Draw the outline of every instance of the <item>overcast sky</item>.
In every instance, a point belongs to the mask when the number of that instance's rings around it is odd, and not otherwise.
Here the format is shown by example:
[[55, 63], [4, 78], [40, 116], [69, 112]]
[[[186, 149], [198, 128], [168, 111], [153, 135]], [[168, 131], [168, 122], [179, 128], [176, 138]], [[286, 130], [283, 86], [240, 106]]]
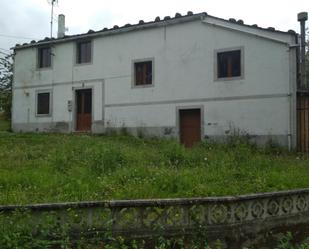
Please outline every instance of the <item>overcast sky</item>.
[[[195, 13], [206, 12], [211, 15], [227, 19], [232, 17], [236, 19], [242, 19], [247, 24], [257, 24], [262, 27], [274, 27], [277, 29], [285, 31], [292, 29], [299, 32], [299, 24], [297, 21], [297, 13], [303, 11], [309, 11], [309, 0], [235, 0], [231, 1], [227, 0], [156, 0], [154, 1], [144, 0], [59, 0], [54, 12], [54, 35], [56, 35], [57, 27], [57, 15], [61, 13], [66, 15], [66, 26], [69, 30], [66, 34], [73, 34], [86, 32], [90, 29], [97, 30], [115, 25], [123, 25], [127, 23], [136, 23], [141, 19], [148, 21], [154, 20], [157, 15], [162, 18], [167, 15], [174, 16], [176, 12], [183, 14], [190, 10]], [[50, 35], [50, 16], [51, 6], [48, 2], [49, 0], [0, 0], [0, 51], [4, 52], [17, 43], [29, 42], [32, 39], [38, 40]], [[15, 38], [6, 36], [16, 36], [25, 38]]]

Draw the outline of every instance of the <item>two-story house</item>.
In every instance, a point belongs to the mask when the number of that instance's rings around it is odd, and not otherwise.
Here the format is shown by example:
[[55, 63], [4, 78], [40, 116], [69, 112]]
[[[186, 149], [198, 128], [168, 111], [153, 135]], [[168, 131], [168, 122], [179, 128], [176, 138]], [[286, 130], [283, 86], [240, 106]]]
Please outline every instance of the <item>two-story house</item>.
[[14, 46], [15, 56], [12, 119], [12, 129], [17, 132], [72, 132], [87, 131], [95, 133], [103, 133], [109, 130], [119, 131], [124, 129], [135, 135], [140, 133], [150, 136], [175, 137], [188, 146], [203, 139], [223, 140], [232, 134], [249, 135], [258, 143], [265, 143], [270, 140], [291, 148], [296, 146], [296, 101], [297, 55], [296, 50], [297, 36], [294, 31], [283, 32], [270, 28], [265, 29], [254, 25], [245, 25], [242, 20], [230, 19], [226, 20], [208, 15], [204, 13], [196, 14], [189, 12], [184, 16], [178, 14], [174, 17], [157, 18], [152, 22], [141, 21], [137, 24], [103, 29], [95, 32], [91, 30], [84, 34], [69, 36], [61, 35], [56, 39], [47, 39]]

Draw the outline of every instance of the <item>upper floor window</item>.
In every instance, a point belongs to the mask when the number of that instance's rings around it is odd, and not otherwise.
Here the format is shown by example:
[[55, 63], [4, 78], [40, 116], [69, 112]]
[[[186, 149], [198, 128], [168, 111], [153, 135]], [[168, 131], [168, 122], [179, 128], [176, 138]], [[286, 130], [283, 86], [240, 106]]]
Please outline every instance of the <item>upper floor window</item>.
[[36, 97], [36, 101], [37, 107], [36, 106], [37, 111], [38, 112], [36, 112], [38, 116], [47, 116], [51, 114], [51, 92], [49, 91], [45, 91], [47, 92], [38, 92]]
[[217, 52], [216, 58], [217, 64], [217, 76], [216, 74], [217, 79], [222, 79], [226, 78], [227, 79], [231, 78], [240, 77], [243, 75], [242, 62], [242, 52], [241, 48], [236, 50], [232, 50], [228, 51], [228, 50], [220, 52]]
[[51, 67], [51, 55], [52, 57], [51, 51], [51, 47], [40, 47], [42, 48], [38, 48], [38, 67], [41, 68], [46, 68]]
[[134, 65], [134, 85], [137, 86], [148, 85], [152, 85], [153, 83], [153, 61], [151, 60], [147, 61], [143, 61], [135, 62]]
[[77, 51], [76, 55], [77, 55], [76, 59], [76, 63], [79, 64], [86, 63], [90, 63], [92, 59], [92, 45], [91, 41], [82, 41], [77, 43]]

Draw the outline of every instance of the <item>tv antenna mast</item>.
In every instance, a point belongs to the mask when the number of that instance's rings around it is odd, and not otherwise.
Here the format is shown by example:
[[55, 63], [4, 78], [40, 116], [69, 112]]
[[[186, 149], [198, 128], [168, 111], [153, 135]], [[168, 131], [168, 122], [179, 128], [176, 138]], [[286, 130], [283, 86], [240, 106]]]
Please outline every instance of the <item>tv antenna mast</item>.
[[53, 20], [54, 16], [53, 18], [54, 7], [55, 3], [58, 3], [58, 0], [48, 0], [48, 3], [51, 4], [51, 14], [50, 29], [50, 38], [52, 38], [53, 34]]

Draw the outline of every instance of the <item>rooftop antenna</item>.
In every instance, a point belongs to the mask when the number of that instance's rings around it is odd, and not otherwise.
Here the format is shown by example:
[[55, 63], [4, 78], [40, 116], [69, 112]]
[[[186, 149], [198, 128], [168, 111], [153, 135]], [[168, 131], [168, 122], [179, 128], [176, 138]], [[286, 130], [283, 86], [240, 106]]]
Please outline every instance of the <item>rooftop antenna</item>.
[[52, 38], [53, 34], [53, 18], [54, 4], [59, 2], [57, 1], [59, 0], [48, 0], [48, 3], [51, 4], [51, 14], [50, 29], [50, 38]]

